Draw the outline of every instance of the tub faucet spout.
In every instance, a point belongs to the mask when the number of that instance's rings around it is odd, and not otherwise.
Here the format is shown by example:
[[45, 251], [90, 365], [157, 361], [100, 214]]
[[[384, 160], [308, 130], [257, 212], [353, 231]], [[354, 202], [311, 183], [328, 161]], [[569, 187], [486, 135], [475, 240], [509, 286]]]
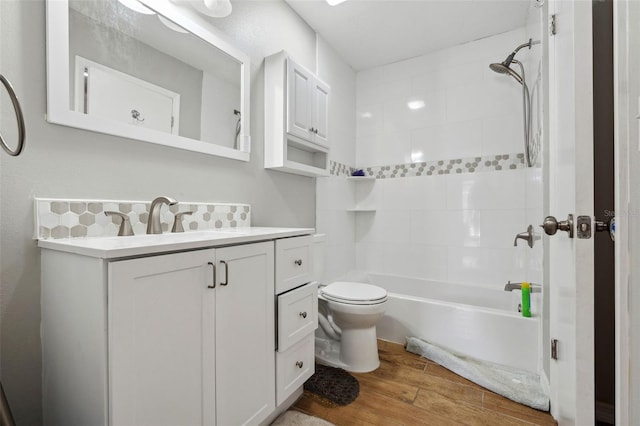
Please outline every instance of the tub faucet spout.
[[[521, 289], [521, 287], [522, 283], [513, 283], [510, 281], [504, 286], [504, 291], [522, 290]], [[531, 293], [541, 293], [542, 289], [540, 285], [539, 284], [529, 283], [530, 285]]]
[[163, 196], [159, 196], [153, 200], [150, 207], [146, 234], [162, 234], [162, 228], [160, 218], [160, 212], [162, 204], [173, 205], [177, 204], [177, 201], [171, 198]]

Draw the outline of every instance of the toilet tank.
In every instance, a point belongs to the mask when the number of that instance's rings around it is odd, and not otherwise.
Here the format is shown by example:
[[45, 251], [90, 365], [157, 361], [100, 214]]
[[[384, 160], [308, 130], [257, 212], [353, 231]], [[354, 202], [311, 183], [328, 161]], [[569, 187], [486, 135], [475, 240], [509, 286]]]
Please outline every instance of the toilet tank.
[[313, 234], [312, 237], [312, 254], [313, 258], [312, 265], [312, 275], [314, 280], [319, 282], [320, 284], [324, 284], [325, 258], [325, 234]]

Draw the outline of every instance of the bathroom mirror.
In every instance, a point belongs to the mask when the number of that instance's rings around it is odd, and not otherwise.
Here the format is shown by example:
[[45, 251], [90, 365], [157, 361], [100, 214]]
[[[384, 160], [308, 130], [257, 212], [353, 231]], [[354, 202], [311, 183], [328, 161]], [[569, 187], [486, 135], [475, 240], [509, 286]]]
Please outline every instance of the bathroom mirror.
[[47, 0], [47, 118], [48, 122], [249, 162], [250, 142], [249, 128], [250, 65], [248, 57], [225, 41], [208, 22], [184, 3], [174, 3], [168, 0], [142, 0], [131, 5], [128, 0]]

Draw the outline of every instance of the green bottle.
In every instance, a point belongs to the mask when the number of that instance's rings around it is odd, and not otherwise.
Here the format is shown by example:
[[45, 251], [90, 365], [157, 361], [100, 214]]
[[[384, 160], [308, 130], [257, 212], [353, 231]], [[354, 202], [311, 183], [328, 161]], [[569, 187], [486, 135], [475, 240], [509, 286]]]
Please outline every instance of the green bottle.
[[530, 285], [528, 282], [524, 282], [521, 284], [522, 302], [521, 304], [522, 308], [522, 317], [531, 317], [530, 302]]

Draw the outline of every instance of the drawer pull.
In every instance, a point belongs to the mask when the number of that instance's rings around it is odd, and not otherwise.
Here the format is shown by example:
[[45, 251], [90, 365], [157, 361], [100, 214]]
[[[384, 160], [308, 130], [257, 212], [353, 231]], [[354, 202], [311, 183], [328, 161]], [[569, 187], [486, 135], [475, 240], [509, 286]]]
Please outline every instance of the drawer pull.
[[298, 265], [296, 266], [301, 266], [302, 264], [302, 259], [296, 259], [298, 260], [294, 260], [294, 264]]
[[297, 361], [295, 365], [299, 368], [302, 368], [304, 364], [303, 363], [302, 361]]
[[300, 316], [304, 319], [306, 319], [307, 315], [307, 312], [300, 312], [299, 315]]

